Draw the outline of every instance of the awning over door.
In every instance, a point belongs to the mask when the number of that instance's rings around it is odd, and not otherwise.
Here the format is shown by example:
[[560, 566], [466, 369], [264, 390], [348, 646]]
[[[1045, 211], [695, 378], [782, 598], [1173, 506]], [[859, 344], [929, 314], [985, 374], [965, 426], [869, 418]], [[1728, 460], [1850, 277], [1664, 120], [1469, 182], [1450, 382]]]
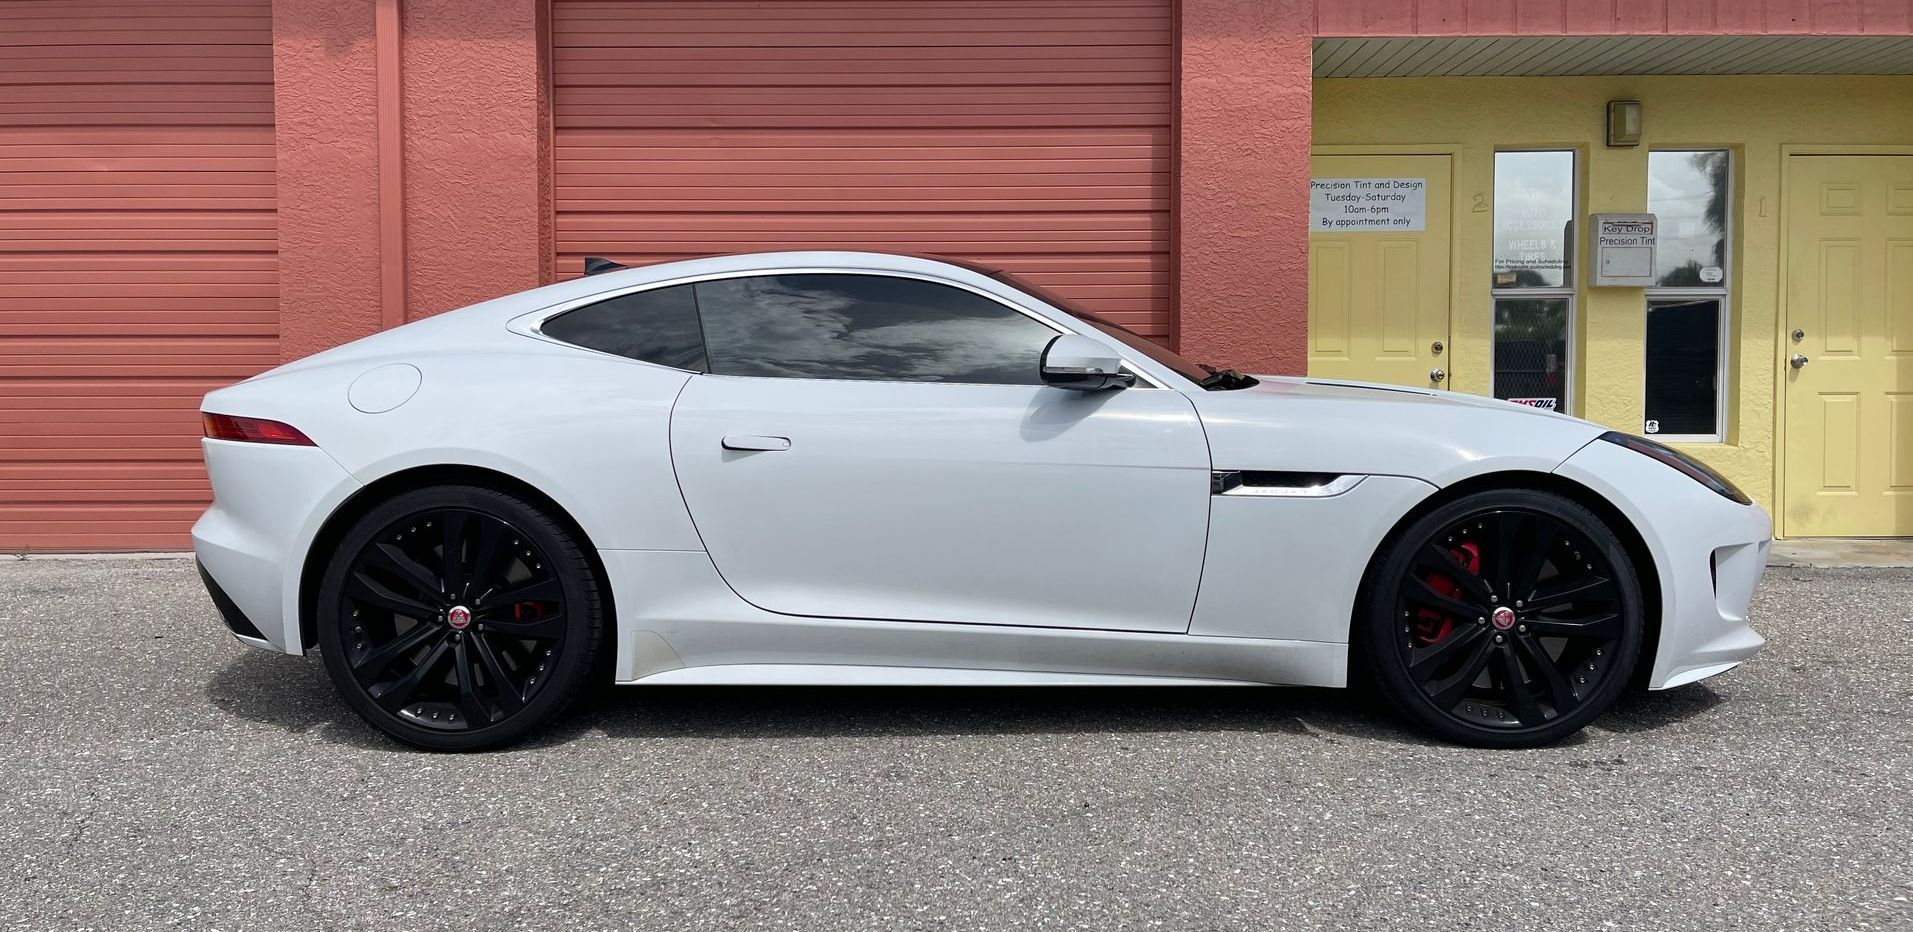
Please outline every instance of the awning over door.
[[1606, 36], [1538, 36], [1319, 38], [1314, 41], [1314, 78], [1456, 76], [1542, 76], [1682, 74], [1913, 74], [1913, 36], [1745, 35], [1610, 35]]

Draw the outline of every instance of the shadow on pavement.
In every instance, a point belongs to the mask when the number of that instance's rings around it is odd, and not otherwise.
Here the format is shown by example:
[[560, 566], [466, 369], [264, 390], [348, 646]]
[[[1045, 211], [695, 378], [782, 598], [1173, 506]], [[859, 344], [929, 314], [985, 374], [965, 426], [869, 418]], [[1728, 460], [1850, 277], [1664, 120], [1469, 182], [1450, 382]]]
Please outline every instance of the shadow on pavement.
[[[588, 692], [562, 722], [524, 747], [558, 746], [595, 730], [614, 737], [679, 738], [759, 738], [1241, 731], [1302, 735], [1336, 743], [1377, 740], [1424, 747], [1435, 743], [1410, 730], [1371, 697], [1358, 692], [1303, 688], [1205, 687], [817, 687], [687, 686], [634, 688], [609, 686]], [[206, 688], [212, 706], [241, 718], [358, 747], [402, 750], [402, 746], [375, 731], [340, 701], [320, 660], [248, 652], [217, 673]], [[1618, 732], [1650, 731], [1702, 713], [1723, 701], [1713, 690], [1699, 684], [1668, 692], [1627, 694], [1595, 727]], [[1570, 746], [1587, 740], [1585, 731], [1561, 743]]]
[[313, 733], [327, 740], [360, 747], [398, 749], [403, 747], [370, 727], [340, 700], [321, 660], [315, 654], [296, 658], [249, 649], [215, 674], [206, 688], [207, 699], [216, 708], [244, 719], [275, 726], [295, 734]]
[[810, 687], [682, 686], [606, 690], [573, 716], [564, 731], [600, 729], [613, 736], [759, 738], [1008, 734], [1131, 733], [1187, 731], [1234, 731], [1303, 734], [1360, 730], [1380, 736], [1393, 733], [1393, 722], [1375, 720], [1340, 691], [1241, 687]]
[[1724, 698], [1709, 685], [1703, 682], [1656, 692], [1632, 691], [1624, 694], [1612, 709], [1596, 721], [1596, 726], [1610, 731], [1630, 733], [1651, 731], [1681, 722], [1707, 712], [1724, 702]]

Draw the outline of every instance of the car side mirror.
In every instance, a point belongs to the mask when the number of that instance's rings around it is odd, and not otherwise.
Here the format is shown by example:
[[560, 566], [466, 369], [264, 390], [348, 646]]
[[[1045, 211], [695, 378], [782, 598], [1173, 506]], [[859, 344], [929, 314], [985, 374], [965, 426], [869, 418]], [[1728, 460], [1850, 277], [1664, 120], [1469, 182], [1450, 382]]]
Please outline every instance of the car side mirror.
[[1135, 375], [1121, 371], [1122, 359], [1101, 343], [1078, 334], [1061, 334], [1052, 339], [1043, 350], [1040, 362], [1040, 374], [1044, 384], [1057, 388], [1088, 392], [1125, 388], [1135, 384]]

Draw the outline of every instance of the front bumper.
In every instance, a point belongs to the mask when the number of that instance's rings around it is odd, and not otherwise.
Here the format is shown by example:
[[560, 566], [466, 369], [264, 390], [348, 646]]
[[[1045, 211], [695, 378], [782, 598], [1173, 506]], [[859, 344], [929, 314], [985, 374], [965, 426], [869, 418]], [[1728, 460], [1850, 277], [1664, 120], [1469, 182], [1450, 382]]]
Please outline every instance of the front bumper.
[[1614, 444], [1595, 441], [1568, 459], [1555, 473], [1596, 490], [1623, 512], [1639, 532], [1653, 558], [1661, 596], [1661, 628], [1658, 643], [1644, 646], [1654, 657], [1648, 677], [1649, 689], [1663, 689], [1687, 684], [1728, 670], [1758, 651], [1766, 641], [1749, 623], [1748, 610], [1755, 587], [1765, 567], [1771, 542], [1771, 519], [1762, 508], [1730, 501], [1667, 466]]
[[[360, 485], [336, 461], [318, 448], [205, 439], [202, 444], [215, 501], [195, 525], [192, 532], [195, 555], [216, 605], [240, 641], [266, 649], [295, 654], [304, 653], [299, 631], [299, 599], [305, 556], [324, 519]], [[236, 615], [252, 627], [248, 632], [230, 621]]]

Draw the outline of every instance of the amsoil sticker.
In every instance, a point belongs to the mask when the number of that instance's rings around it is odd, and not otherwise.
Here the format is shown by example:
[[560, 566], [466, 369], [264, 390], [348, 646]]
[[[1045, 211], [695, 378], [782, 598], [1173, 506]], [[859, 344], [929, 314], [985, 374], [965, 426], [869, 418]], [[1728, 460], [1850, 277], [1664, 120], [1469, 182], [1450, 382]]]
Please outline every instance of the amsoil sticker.
[[1532, 398], [1514, 398], [1506, 399], [1510, 402], [1546, 410], [1557, 410], [1557, 399], [1552, 397], [1534, 397]]

